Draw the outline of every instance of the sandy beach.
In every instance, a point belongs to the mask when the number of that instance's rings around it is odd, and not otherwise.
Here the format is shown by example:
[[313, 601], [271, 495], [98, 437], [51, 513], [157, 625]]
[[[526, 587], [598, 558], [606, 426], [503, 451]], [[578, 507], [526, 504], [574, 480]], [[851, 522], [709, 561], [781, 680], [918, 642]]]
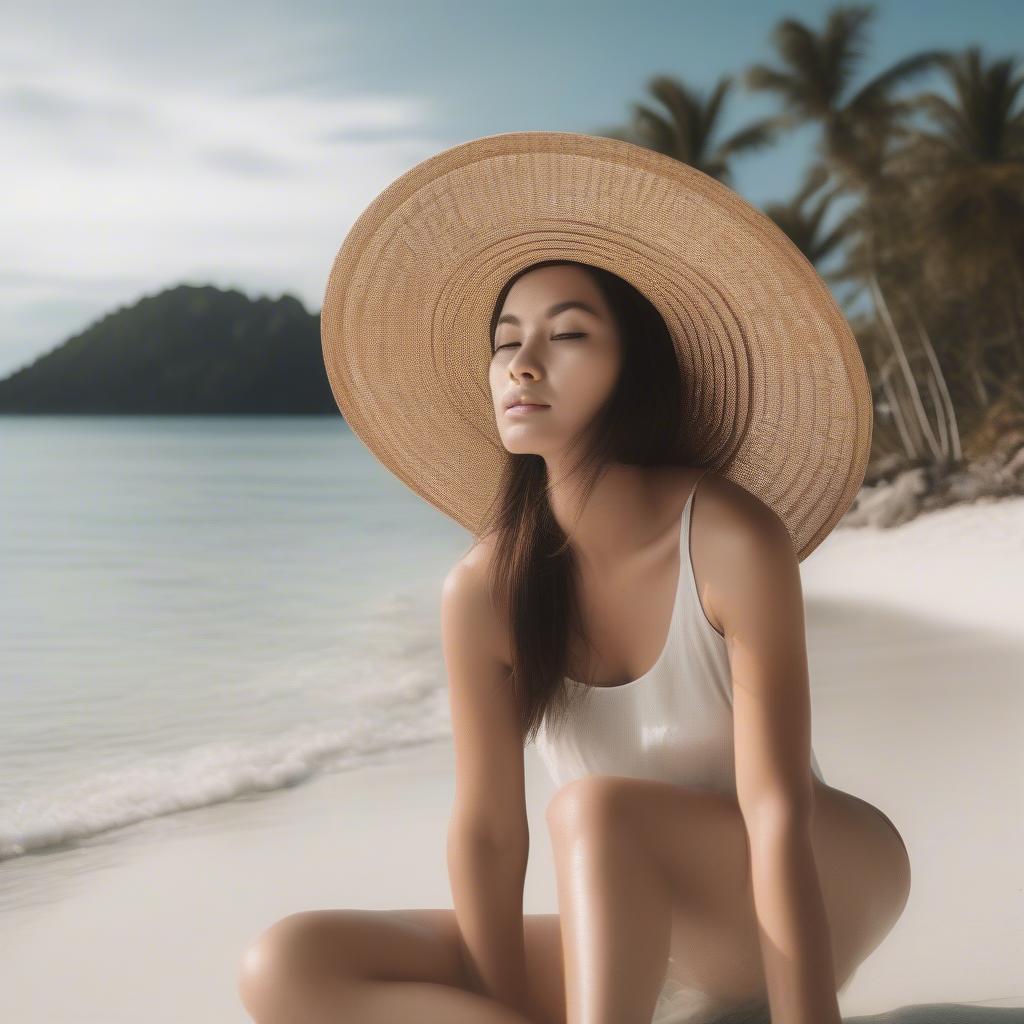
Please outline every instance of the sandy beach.
[[[1024, 1008], [1024, 889], [1022, 877], [1024, 786], [1024, 626], [1019, 611], [1024, 562], [1024, 498], [987, 505], [945, 509], [891, 531], [837, 530], [803, 564], [814, 721], [813, 741], [827, 782], [877, 804], [896, 822], [909, 847], [914, 871], [911, 898], [897, 927], [862, 966], [840, 1002], [845, 1018], [929, 1002]], [[99, 841], [77, 851], [82, 871], [65, 870], [48, 899], [6, 914], [0, 1010], [4, 1019], [59, 1024], [225, 1024], [249, 1021], [234, 989], [238, 963], [246, 944], [272, 921], [294, 911], [324, 907], [451, 907], [445, 861], [445, 836], [454, 783], [450, 743], [389, 754], [380, 764], [314, 778], [294, 788], [159, 819], [110, 845]], [[551, 855], [542, 811], [552, 788], [532, 747], [526, 753], [532, 845], [525, 895], [526, 913], [557, 910]]]

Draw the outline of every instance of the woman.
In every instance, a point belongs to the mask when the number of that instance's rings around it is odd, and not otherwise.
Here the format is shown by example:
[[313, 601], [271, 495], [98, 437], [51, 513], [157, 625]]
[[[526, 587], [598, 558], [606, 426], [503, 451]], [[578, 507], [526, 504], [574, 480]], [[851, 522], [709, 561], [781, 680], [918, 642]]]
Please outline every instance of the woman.
[[[720, 1020], [735, 1010], [778, 1022], [839, 1022], [836, 993], [895, 924], [909, 896], [909, 858], [897, 831], [879, 809], [824, 783], [810, 744], [810, 710], [798, 560], [843, 512], [818, 502], [801, 545], [773, 509], [746, 488], [679, 455], [702, 451], [699, 403], [682, 400], [685, 332], [668, 324], [648, 296], [611, 270], [557, 254], [507, 274], [489, 313], [489, 416], [504, 454], [486, 514], [432, 463], [418, 477], [406, 475], [398, 445], [389, 451], [351, 390], [352, 381], [383, 380], [383, 369], [362, 377], [329, 341], [359, 318], [343, 299], [373, 291], [362, 260], [367, 232], [395, 231], [373, 206], [345, 241], [324, 304], [325, 355], [333, 388], [352, 428], [414, 489], [472, 526], [476, 541], [444, 581], [441, 619], [458, 775], [447, 844], [453, 909], [329, 910], [293, 914], [269, 928], [246, 954], [239, 982], [243, 1002], [257, 1024], [292, 1021], [598, 1022]], [[533, 738], [559, 787], [545, 811], [557, 870], [558, 914], [521, 913], [528, 844], [522, 747]], [[471, 168], [501, 140], [514, 152], [621, 157], [623, 144], [558, 133], [513, 133], [455, 147]], [[391, 362], [389, 399], [406, 409], [395, 381], [423, 382], [428, 371], [396, 373]], [[637, 153], [638, 173], [678, 174], [657, 156]], [[392, 185], [384, 212], [409, 201], [409, 192]], [[777, 449], [762, 448], [763, 465], [787, 462]], [[722, 192], [687, 172], [686, 185]], [[431, 182], [453, 168], [434, 159]], [[466, 446], [448, 458], [468, 468]], [[405, 441], [423, 456], [432, 441]], [[616, 228], [606, 210], [593, 223]], [[523, 233], [522, 206], [510, 235]]]

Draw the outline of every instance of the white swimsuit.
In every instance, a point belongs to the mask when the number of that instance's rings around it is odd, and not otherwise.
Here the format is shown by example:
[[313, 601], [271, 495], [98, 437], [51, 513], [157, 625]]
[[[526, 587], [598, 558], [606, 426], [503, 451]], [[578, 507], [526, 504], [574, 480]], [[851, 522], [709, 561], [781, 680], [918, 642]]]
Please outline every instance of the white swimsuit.
[[[582, 703], [572, 705], [561, 729], [549, 728], [546, 719], [538, 731], [535, 743], [553, 781], [558, 787], [584, 775], [601, 774], [660, 780], [697, 789], [736, 795], [734, 760], [731, 674], [725, 639], [708, 620], [699, 599], [690, 556], [690, 519], [699, 478], [684, 506], [679, 529], [679, 574], [667, 640], [654, 666], [641, 677], [622, 685], [591, 687], [566, 677], [568, 687], [582, 689]], [[667, 978], [651, 1024], [674, 1024], [709, 1019], [714, 1015], [705, 995]], [[824, 780], [812, 748], [811, 769], [818, 778]]]
[[[628, 683], [612, 686], [588, 687], [566, 676], [568, 686], [586, 691], [561, 730], [550, 729], [545, 720], [535, 738], [538, 750], [556, 786], [585, 775], [604, 774], [653, 779], [735, 795], [731, 673], [725, 640], [706, 617], [697, 592], [689, 550], [691, 510], [698, 480], [684, 506], [679, 529], [679, 574], [667, 640], [655, 664], [647, 673]], [[812, 748], [811, 767], [816, 776], [824, 781]]]

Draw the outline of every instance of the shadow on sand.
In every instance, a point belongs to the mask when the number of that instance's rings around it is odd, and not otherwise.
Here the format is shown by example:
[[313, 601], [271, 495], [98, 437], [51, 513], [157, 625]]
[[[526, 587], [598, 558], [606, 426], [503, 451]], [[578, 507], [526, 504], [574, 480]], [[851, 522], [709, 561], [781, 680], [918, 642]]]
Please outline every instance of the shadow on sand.
[[[1024, 1024], [1024, 1007], [991, 1007], [957, 1003], [934, 1003], [906, 1006], [878, 1014], [843, 1018], [843, 1024]], [[771, 1024], [770, 1015], [764, 1003], [736, 1008], [714, 1018], [711, 1024]]]

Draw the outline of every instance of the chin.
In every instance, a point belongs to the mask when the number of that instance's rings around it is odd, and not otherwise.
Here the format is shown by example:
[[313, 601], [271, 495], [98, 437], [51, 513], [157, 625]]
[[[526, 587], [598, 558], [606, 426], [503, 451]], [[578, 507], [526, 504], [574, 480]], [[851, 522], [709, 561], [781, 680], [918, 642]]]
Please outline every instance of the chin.
[[512, 438], [502, 437], [501, 439], [504, 449], [511, 454], [522, 455], [541, 455], [543, 454], [535, 443], [531, 443], [529, 439], [525, 437], [518, 437]]
[[531, 446], [517, 445], [510, 445], [503, 443], [504, 448], [509, 454], [520, 455], [540, 455], [541, 453]]

